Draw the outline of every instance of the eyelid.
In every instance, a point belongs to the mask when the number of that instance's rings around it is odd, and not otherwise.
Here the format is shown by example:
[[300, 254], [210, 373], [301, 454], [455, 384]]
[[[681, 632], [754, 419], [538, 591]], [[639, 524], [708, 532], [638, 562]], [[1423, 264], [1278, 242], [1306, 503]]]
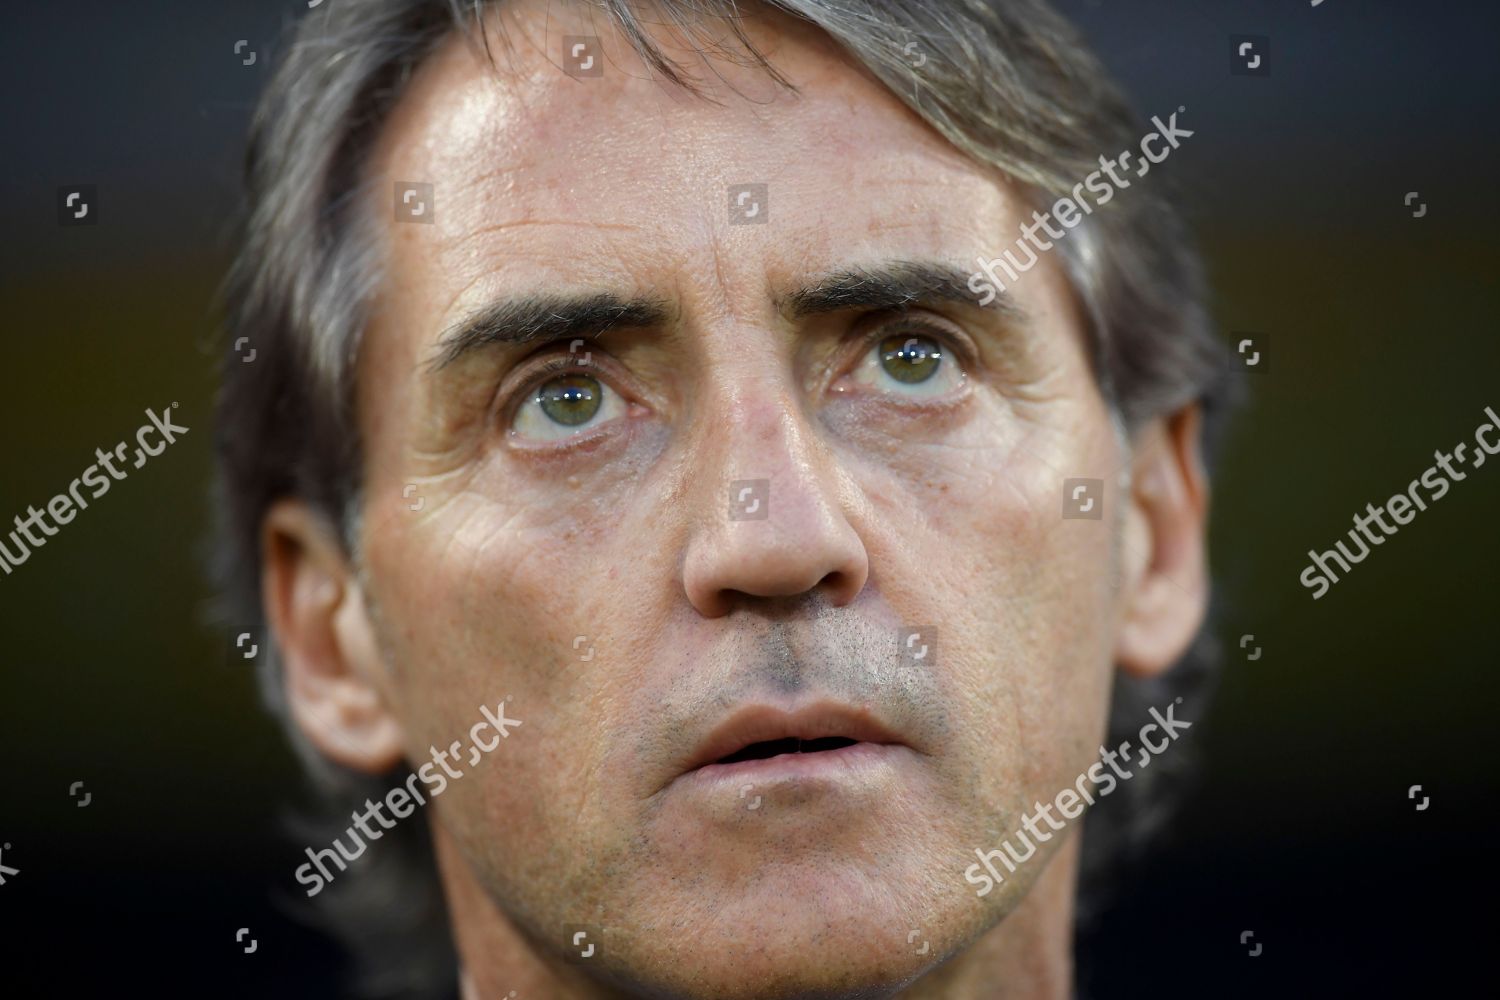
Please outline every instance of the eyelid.
[[492, 409], [496, 424], [507, 431], [511, 429], [518, 409], [531, 400], [535, 391], [553, 376], [566, 373], [585, 374], [597, 379], [628, 403], [630, 396], [618, 388], [616, 381], [606, 369], [608, 360], [601, 353], [587, 352], [587, 363], [579, 363], [585, 354], [560, 351], [556, 342], [525, 360], [503, 378], [496, 392], [496, 401]]

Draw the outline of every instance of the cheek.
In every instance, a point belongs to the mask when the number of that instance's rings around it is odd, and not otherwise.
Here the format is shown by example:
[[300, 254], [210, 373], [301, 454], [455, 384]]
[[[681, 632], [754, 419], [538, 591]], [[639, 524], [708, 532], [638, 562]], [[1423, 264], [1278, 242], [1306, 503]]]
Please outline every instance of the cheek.
[[[458, 778], [433, 800], [433, 808], [467, 855], [489, 871], [509, 871], [508, 858], [544, 856], [566, 818], [553, 814], [559, 806], [558, 796], [538, 795], [537, 789], [579, 787], [583, 764], [592, 757], [587, 730], [578, 725], [569, 691], [587, 683], [589, 665], [571, 654], [575, 617], [567, 612], [569, 530], [524, 532], [511, 511], [474, 493], [449, 500], [431, 521], [369, 544], [370, 575], [381, 582], [377, 628], [397, 678], [395, 710], [403, 727], [407, 760], [417, 768], [457, 739], [462, 744]], [[494, 710], [503, 699], [507, 716], [521, 723], [491, 752], [469, 761], [470, 728], [482, 719], [481, 705]]]
[[486, 644], [473, 653], [493, 659], [508, 647], [523, 644], [550, 650], [569, 649], [575, 619], [590, 619], [599, 594], [611, 592], [621, 565], [630, 565], [649, 536], [625, 527], [640, 507], [649, 505], [647, 475], [662, 444], [659, 431], [642, 426], [597, 452], [565, 462], [529, 463], [507, 454], [504, 442], [486, 443], [475, 455], [425, 484], [426, 514], [401, 518], [399, 507], [387, 523], [393, 530], [383, 537], [369, 539], [373, 575], [392, 591], [391, 607], [417, 610], [409, 615], [415, 629], [442, 626], [439, 644], [447, 648], [471, 635]]
[[[621, 654], [637, 632], [650, 631], [653, 617], [640, 604], [648, 582], [670, 571], [661, 561], [662, 546], [625, 474], [605, 490], [592, 478], [536, 499], [497, 463], [474, 471], [444, 496], [432, 491], [424, 514], [410, 514], [400, 505], [385, 517], [386, 530], [365, 533], [369, 577], [378, 582], [376, 628], [397, 677], [397, 704], [410, 760], [426, 760], [430, 744], [441, 748], [466, 735], [481, 706], [506, 700], [524, 724], [503, 744], [499, 759], [481, 766], [503, 768], [507, 776], [464, 811], [482, 820], [506, 813], [507, 828], [520, 837], [539, 834], [541, 818], [526, 788], [567, 787], [594, 751], [587, 743], [600, 728], [583, 724], [600, 715], [613, 695], [639, 681], [640, 666]], [[472, 786], [448, 793], [458, 805], [480, 790]]]
[[906, 621], [940, 623], [945, 682], [965, 718], [957, 737], [981, 767], [984, 798], [1002, 810], [1072, 783], [1102, 725], [1108, 701], [1113, 642], [1107, 569], [1111, 563], [1112, 521], [1062, 518], [1063, 479], [1081, 476], [1104, 478], [1119, 461], [1107, 416], [1088, 405], [1055, 406], [1044, 425], [995, 414], [939, 448], [897, 449], [863, 475], [871, 522], [866, 534], [881, 590]]

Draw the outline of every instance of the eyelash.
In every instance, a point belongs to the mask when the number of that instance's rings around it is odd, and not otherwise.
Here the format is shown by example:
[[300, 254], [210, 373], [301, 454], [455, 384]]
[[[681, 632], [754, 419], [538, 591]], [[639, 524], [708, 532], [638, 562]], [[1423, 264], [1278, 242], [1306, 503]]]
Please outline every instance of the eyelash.
[[510, 398], [504, 407], [505, 412], [513, 417], [515, 410], [534, 397], [537, 390], [554, 376], [563, 373], [587, 373], [603, 382], [608, 382], [600, 365], [592, 360], [584, 364], [578, 363], [576, 354], [570, 353], [564, 354], [554, 353], [545, 357], [534, 365], [521, 378], [516, 389], [510, 393]]
[[546, 377], [564, 371], [580, 372], [599, 369], [591, 360], [587, 363], [578, 363], [576, 354], [568, 354], [552, 354], [536, 364], [532, 370], [527, 373], [522, 383], [524, 392], [517, 394], [528, 396], [547, 381]]

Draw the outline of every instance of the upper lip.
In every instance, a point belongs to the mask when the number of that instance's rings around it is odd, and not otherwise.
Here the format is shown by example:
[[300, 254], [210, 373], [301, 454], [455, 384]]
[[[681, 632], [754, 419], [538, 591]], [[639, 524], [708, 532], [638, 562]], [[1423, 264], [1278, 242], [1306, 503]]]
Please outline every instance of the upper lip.
[[823, 701], [790, 711], [769, 705], [747, 706], [735, 711], [712, 729], [691, 754], [682, 770], [686, 773], [715, 762], [753, 743], [793, 738], [805, 740], [840, 737], [862, 742], [904, 745], [906, 741], [869, 710], [834, 702]]

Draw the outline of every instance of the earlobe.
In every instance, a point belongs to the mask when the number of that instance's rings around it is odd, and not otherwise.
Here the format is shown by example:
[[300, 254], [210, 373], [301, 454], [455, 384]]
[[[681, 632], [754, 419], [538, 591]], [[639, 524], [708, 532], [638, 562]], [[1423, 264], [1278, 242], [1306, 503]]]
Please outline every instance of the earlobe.
[[376, 774], [391, 770], [401, 759], [402, 731], [390, 707], [391, 693], [359, 585], [333, 527], [301, 500], [281, 500], [269, 507], [262, 526], [262, 599], [282, 662], [282, 679], [290, 713], [306, 737], [328, 758], [353, 769]]
[[1133, 460], [1131, 504], [1125, 530], [1124, 560], [1131, 568], [1130, 581], [1123, 599], [1116, 641], [1116, 663], [1133, 676], [1150, 677], [1165, 671], [1183, 655], [1202, 624], [1206, 612], [1208, 588], [1206, 541], [1208, 485], [1200, 450], [1200, 412], [1195, 404], [1141, 431]]

